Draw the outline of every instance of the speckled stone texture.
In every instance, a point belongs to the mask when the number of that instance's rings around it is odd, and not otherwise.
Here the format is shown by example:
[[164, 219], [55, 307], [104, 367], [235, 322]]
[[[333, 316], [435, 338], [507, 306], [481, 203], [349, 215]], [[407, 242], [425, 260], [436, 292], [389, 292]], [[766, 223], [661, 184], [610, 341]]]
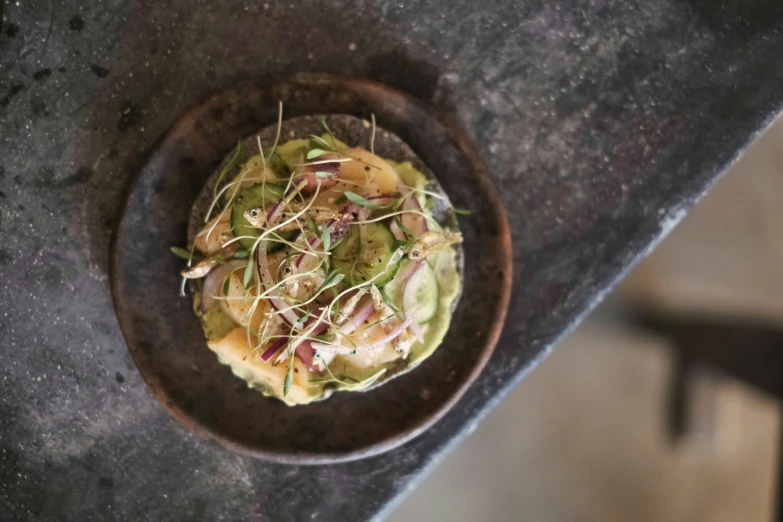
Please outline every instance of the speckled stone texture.
[[[6, 520], [359, 520], [380, 516], [526, 374], [545, 353], [682, 214], [778, 111], [783, 100], [781, 9], [777, 1], [711, 0], [459, 1], [253, 2], [252, 1], [5, 1], [0, 38], [0, 297], [0, 518]], [[240, 457], [196, 437], [169, 418], [145, 388], [126, 351], [112, 309], [107, 276], [109, 240], [125, 186], [146, 152], [185, 108], [210, 91], [248, 77], [299, 71], [352, 73], [386, 82], [428, 101], [460, 123], [484, 154], [504, 198], [513, 235], [515, 281], [509, 321], [489, 366], [457, 406], [429, 432], [408, 445], [377, 458], [333, 467], [287, 467]]]

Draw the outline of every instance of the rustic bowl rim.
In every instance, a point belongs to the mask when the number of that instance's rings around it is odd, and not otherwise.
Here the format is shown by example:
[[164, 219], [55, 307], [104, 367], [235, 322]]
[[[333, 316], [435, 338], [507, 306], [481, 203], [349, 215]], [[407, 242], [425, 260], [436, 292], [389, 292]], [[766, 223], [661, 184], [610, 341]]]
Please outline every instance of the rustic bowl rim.
[[[413, 427], [360, 448], [326, 453], [299, 451], [292, 453], [259, 449], [233, 440], [198, 421], [185, 411], [155, 379], [126, 342], [127, 347], [138, 370], [151, 393], [171, 416], [200, 437], [213, 441], [237, 453], [282, 464], [313, 465], [342, 463], [375, 456], [398, 447], [417, 437], [435, 424], [459, 401], [487, 364], [498, 341], [505, 322], [511, 295], [513, 266], [510, 230], [501, 198], [478, 151], [453, 122], [436, 110], [410, 94], [376, 81], [360, 77], [319, 73], [299, 73], [292, 75], [277, 77], [274, 81], [291, 83], [347, 85], [378, 91], [412, 105], [425, 112], [439, 124], [470, 161], [476, 178], [483, 186], [486, 198], [497, 210], [495, 223], [500, 246], [496, 252], [502, 273], [497, 311], [489, 325], [488, 335], [480, 356], [469, 373], [451, 395], [436, 410]], [[210, 93], [183, 112], [152, 146], [126, 186], [110, 248], [110, 267], [109, 274], [113, 304], [123, 336], [127, 340], [126, 330], [131, 327], [122, 318], [122, 304], [118, 286], [118, 233], [129, 209], [130, 197], [150, 161], [170, 138], [176, 135], [177, 130], [198, 112], [201, 106], [236, 85], [229, 85]], [[457, 308], [464, 305], [464, 296]]]

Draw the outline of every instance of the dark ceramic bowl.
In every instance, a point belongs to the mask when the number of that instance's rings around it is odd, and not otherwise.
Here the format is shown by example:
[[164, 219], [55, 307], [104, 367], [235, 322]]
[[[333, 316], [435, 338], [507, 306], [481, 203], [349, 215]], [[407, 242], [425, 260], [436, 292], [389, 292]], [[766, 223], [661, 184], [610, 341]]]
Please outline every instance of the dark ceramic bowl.
[[[371, 81], [307, 73], [284, 79], [246, 82], [212, 96], [188, 111], [155, 146], [131, 186], [113, 242], [111, 283], [115, 309], [131, 355], [154, 396], [178, 420], [198, 434], [241, 453], [278, 462], [302, 464], [332, 463], [372, 456], [395, 447], [421, 434], [453, 406], [484, 366], [494, 348], [504, 320], [511, 286], [511, 259], [510, 236], [502, 204], [479, 155], [457, 129], [432, 110], [407, 94]], [[324, 401], [292, 408], [250, 389], [209, 351], [189, 298], [179, 297], [179, 260], [169, 253], [169, 246], [185, 244], [192, 204], [217, 166], [238, 141], [276, 121], [278, 100], [283, 100], [286, 118], [318, 114], [348, 114], [366, 118], [374, 112], [379, 125], [403, 139], [434, 174], [455, 206], [471, 209], [472, 214], [460, 218], [465, 256], [462, 299], [455, 310], [450, 329], [441, 347], [417, 368], [365, 393], [338, 393]]]

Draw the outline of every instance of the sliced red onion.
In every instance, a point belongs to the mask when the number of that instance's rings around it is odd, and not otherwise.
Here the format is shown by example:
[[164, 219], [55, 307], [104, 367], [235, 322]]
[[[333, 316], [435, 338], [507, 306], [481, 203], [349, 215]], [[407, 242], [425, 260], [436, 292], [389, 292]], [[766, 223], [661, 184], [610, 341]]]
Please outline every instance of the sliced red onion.
[[416, 320], [417, 312], [418, 314], [418, 309], [409, 315], [407, 313], [405, 317], [410, 317], [412, 320], [409, 326], [409, 328], [413, 334], [419, 342], [424, 343], [424, 336], [421, 327]]
[[351, 318], [340, 330], [341, 333], [345, 335], [349, 334], [356, 330], [362, 323], [364, 323], [375, 310], [372, 300], [368, 299], [365, 304], [361, 306]]
[[395, 339], [406, 330], [413, 320], [411, 316], [404, 321], [397, 327], [384, 337], [368, 345], [372, 348], [377, 348]]
[[[324, 154], [318, 158], [320, 163], [304, 165], [303, 174], [298, 179], [306, 180], [307, 184], [302, 189], [303, 194], [312, 194], [317, 188], [320, 182], [321, 189], [328, 189], [336, 185], [337, 181], [336, 177], [340, 171], [340, 162], [335, 161], [333, 162], [324, 161], [322, 164], [320, 161], [339, 158], [336, 154]], [[316, 176], [316, 172], [324, 172], [330, 175], [330, 177], [320, 177]]]
[[421, 268], [423, 264], [423, 261], [418, 261], [407, 263], [403, 268], [399, 270], [395, 276], [395, 280], [403, 283], [409, 280], [409, 278]]
[[206, 277], [202, 291], [201, 309], [202, 313], [206, 313], [217, 301], [216, 296], [220, 296], [222, 286], [226, 278], [232, 270], [241, 266], [246, 266], [246, 262], [239, 260], [232, 260], [211, 270]]
[[[307, 240], [307, 244], [312, 248], [318, 247], [322, 243], [321, 237], [315, 234], [311, 234], [310, 238]], [[337, 222], [336, 220], [332, 219], [326, 223], [327, 228], [330, 232], [330, 237], [331, 239], [334, 233], [332, 228]], [[308, 254], [302, 253], [298, 257], [295, 263], [296, 268], [299, 268], [304, 258]]]
[[281, 338], [276, 341], [266, 350], [264, 352], [261, 357], [264, 361], [268, 361], [270, 358], [287, 344], [288, 340], [287, 338]]
[[404, 241], [408, 239], [405, 234], [399, 227], [396, 222], [396, 220], [392, 220], [389, 226], [390, 230], [396, 239], [400, 241]]
[[[320, 334], [328, 328], [328, 323], [324, 322], [320, 322], [306, 334], [309, 336], [315, 336]], [[308, 343], [312, 342], [308, 339], [302, 338], [301, 337], [294, 340], [291, 344], [291, 348], [296, 354], [299, 346], [306, 342]], [[275, 364], [282, 362], [284, 353], [278, 358]], [[307, 324], [312, 324], [311, 322]], [[309, 320], [313, 321], [314, 319]]]
[[[401, 215], [401, 221], [413, 234], [418, 236], [429, 230], [426, 220], [423, 216], [413, 213], [405, 213]], [[404, 201], [402, 205], [402, 211], [411, 210], [421, 211], [422, 209], [417, 197], [416, 194], [410, 194]], [[402, 182], [399, 187], [401, 193], [408, 195], [412, 190], [404, 184]]]
[[295, 355], [311, 370], [318, 371], [323, 370], [319, 360], [315, 360], [315, 351], [310, 340], [304, 340], [295, 350]]
[[258, 244], [256, 250], [256, 257], [257, 269], [260, 276], [261, 285], [264, 290], [269, 291], [269, 300], [271, 305], [282, 317], [287, 323], [295, 329], [301, 330], [302, 326], [299, 322], [299, 317], [285, 302], [281, 297], [277, 289], [272, 289], [274, 282], [268, 267], [267, 252], [267, 244], [266, 240], [261, 240]]
[[[403, 302], [415, 302], [415, 298], [413, 295], [418, 289], [421, 283], [425, 273], [423, 262], [419, 261], [416, 265], [415, 269], [408, 278], [403, 291]], [[410, 329], [419, 342], [424, 342], [423, 333], [417, 321], [414, 320], [418, 314], [419, 308], [413, 310], [404, 310], [405, 316], [412, 320]]]
[[267, 225], [272, 225], [280, 214], [284, 206], [283, 202], [284, 201], [280, 200], [269, 210], [267, 214], [266, 221]]
[[[295, 266], [297, 269], [301, 267], [300, 266], [304, 258], [307, 254], [303, 253], [299, 255], [295, 263]], [[311, 247], [313, 246], [312, 244]]]
[[317, 350], [322, 350], [329, 353], [359, 353], [370, 350], [374, 350], [395, 339], [405, 331], [414, 319], [408, 318], [384, 337], [372, 343], [355, 347], [336, 346], [322, 343], [313, 342], [312, 347]]
[[[328, 162], [305, 165], [303, 169], [305, 173], [325, 172], [335, 176], [340, 173], [340, 162], [334, 161], [332, 162]], [[338, 156], [334, 154], [324, 154], [317, 159], [321, 160], [336, 159]]]

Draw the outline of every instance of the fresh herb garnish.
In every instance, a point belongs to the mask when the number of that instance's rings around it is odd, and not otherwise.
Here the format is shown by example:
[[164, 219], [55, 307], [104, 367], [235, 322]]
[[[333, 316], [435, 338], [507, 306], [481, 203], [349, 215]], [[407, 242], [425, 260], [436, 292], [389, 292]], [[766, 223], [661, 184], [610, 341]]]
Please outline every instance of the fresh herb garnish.
[[307, 313], [301, 318], [296, 322], [298, 322], [303, 325], [304, 325], [311, 315], [311, 310], [308, 309]]
[[226, 279], [223, 286], [223, 295], [227, 297], [228, 293], [230, 282], [230, 276], [226, 278]]
[[403, 224], [399, 216], [394, 216], [394, 220], [398, 227], [410, 238], [416, 237], [414, 233], [407, 227]]
[[291, 354], [289, 367], [287, 373], [285, 377], [283, 392], [283, 397], [287, 396], [293, 383], [294, 365], [294, 361], [295, 355]]
[[391, 318], [395, 316], [397, 314], [391, 314], [387, 316], [377, 320], [374, 322], [369, 324], [363, 328], [363, 331], [369, 330], [369, 329], [378, 324]]
[[332, 142], [332, 145], [335, 149], [337, 146], [336, 141], [334, 136], [332, 132], [328, 126], [325, 120], [322, 117], [321, 121], [322, 125], [329, 135]]
[[321, 156], [328, 153], [329, 152], [319, 148], [314, 148], [309, 151], [306, 156], [306, 159], [310, 160]]
[[374, 113], [371, 113], [372, 131], [370, 143], [370, 151], [373, 155], [374, 153], [374, 146], [376, 130], [376, 122]]
[[328, 252], [330, 250], [331, 242], [331, 237], [330, 232], [327, 226], [323, 224], [322, 231], [322, 240], [324, 247], [324, 252]]
[[221, 172], [216, 183], [213, 188], [213, 196], [216, 200], [218, 188], [226, 174], [234, 169], [238, 164], [242, 155], [243, 147], [242, 143], [243, 142], [239, 141], [235, 149], [231, 159], [224, 169]]
[[315, 171], [315, 176], [322, 179], [330, 178], [334, 176], [335, 174], [329, 172], [321, 171], [317, 171], [316, 173]]
[[471, 215], [472, 211], [465, 209], [453, 207], [452, 209], [455, 214], [464, 215]]
[[337, 285], [341, 281], [342, 281], [345, 275], [338, 271], [334, 270], [326, 277], [323, 283], [315, 293], [316, 296], [321, 293], [327, 289], [331, 288]]
[[233, 258], [236, 259], [244, 259], [248, 257], [249, 255], [249, 251], [247, 250], [239, 250], [233, 254]]
[[370, 209], [378, 209], [385, 208], [387, 207], [377, 205], [369, 201], [363, 197], [351, 191], [345, 191], [344, 194], [345, 197], [352, 202], [362, 207]]
[[170, 249], [172, 253], [178, 257], [187, 261], [190, 261], [191, 259], [195, 260], [201, 257], [196, 254], [191, 255], [191, 251], [185, 249], [177, 246], [172, 246]]
[[382, 287], [378, 288], [380, 294], [382, 297], [385, 303], [396, 312], [400, 312], [401, 310], [396, 306], [388, 295]]
[[317, 237], [319, 233], [318, 228], [315, 222], [310, 215], [307, 215], [307, 219], [306, 224], [309, 232]]
[[248, 262], [248, 263], [245, 269], [243, 281], [244, 287], [245, 289], [249, 288], [249, 286], [252, 280], [253, 270], [252, 271], [253, 263], [254, 262]]
[[345, 236], [339, 238], [336, 242], [332, 244], [329, 250], [334, 250], [334, 248], [342, 242], [345, 238]]
[[336, 152], [335, 144], [334, 146], [319, 136], [313, 135], [309, 135], [309, 144], [310, 148], [322, 148], [331, 152]]

